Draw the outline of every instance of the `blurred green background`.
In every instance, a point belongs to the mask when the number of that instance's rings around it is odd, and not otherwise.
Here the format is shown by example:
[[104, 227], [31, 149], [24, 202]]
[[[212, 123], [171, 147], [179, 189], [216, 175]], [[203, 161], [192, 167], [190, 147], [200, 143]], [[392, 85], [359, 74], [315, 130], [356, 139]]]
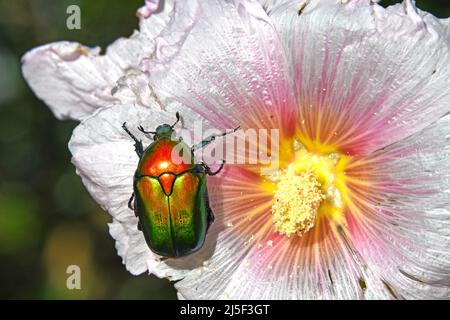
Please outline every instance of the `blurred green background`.
[[[28, 50], [36, 46], [58, 40], [74, 40], [89, 46], [99, 45], [103, 48], [120, 36], [129, 36], [137, 26], [136, 11], [142, 4], [144, 0], [63, 0], [0, 0], [0, 298], [59, 299], [175, 299], [176, 294], [172, 284], [165, 280], [145, 275], [135, 277], [128, 273], [116, 253], [113, 240], [108, 233], [107, 223], [111, 220], [109, 215], [101, 210], [85, 190], [71, 163], [67, 143], [77, 122], [72, 121], [57, 121], [47, 107], [33, 95], [21, 76], [20, 67], [20, 57]], [[450, 13], [450, 0], [417, 0], [418, 6], [440, 17], [448, 17]], [[67, 290], [66, 285], [66, 267], [73, 264], [80, 266], [82, 290]], [[66, 25], [66, 9], [71, 3], [81, 7], [81, 30], [67, 30]], [[391, 4], [397, 1], [384, 1], [383, 4]]]

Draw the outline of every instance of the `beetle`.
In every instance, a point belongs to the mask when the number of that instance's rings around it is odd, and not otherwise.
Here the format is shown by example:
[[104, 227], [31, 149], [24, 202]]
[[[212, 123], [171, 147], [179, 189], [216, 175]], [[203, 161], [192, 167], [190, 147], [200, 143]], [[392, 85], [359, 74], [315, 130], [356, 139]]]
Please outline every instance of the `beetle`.
[[[143, 233], [147, 244], [154, 253], [166, 257], [182, 257], [196, 252], [203, 246], [207, 232], [214, 219], [214, 215], [210, 207], [209, 202], [206, 181], [206, 175], [212, 176], [218, 174], [223, 168], [225, 161], [223, 161], [217, 170], [213, 171], [203, 162], [197, 163], [194, 152], [213, 142], [216, 138], [237, 131], [239, 126], [232, 131], [210, 136], [196, 145], [188, 147], [181, 137], [173, 140], [174, 128], [180, 120], [180, 115], [177, 111], [175, 124], [160, 124], [155, 131], [146, 131], [141, 125], [137, 129], [145, 134], [152, 134], [153, 141], [145, 150], [142, 141], [136, 138], [129, 130], [125, 122], [122, 127], [125, 131], [134, 141], [135, 150], [139, 158], [139, 162], [133, 178], [133, 192], [128, 203], [129, 208], [133, 210], [138, 220], [138, 229]], [[189, 161], [180, 161], [180, 159], [173, 159], [174, 147], [189, 151]]]

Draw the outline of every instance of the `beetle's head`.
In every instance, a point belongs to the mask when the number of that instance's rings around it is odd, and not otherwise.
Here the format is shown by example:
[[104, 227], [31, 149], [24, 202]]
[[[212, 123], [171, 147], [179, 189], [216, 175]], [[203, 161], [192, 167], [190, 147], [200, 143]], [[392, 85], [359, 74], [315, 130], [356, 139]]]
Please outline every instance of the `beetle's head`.
[[172, 126], [168, 124], [162, 124], [157, 127], [154, 136], [154, 140], [165, 137], [171, 137], [174, 130]]
[[173, 135], [175, 125], [180, 121], [180, 117], [179, 112], [176, 112], [176, 122], [173, 124], [172, 125], [166, 124], [159, 125], [156, 129], [154, 133], [154, 140], [156, 140], [160, 138], [167, 137], [169, 138], [172, 137], [172, 133]]

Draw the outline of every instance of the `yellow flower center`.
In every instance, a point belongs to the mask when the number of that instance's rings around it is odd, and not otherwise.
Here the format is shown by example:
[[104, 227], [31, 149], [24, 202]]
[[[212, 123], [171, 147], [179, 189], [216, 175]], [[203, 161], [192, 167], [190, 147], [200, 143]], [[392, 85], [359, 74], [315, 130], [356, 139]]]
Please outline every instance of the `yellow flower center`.
[[334, 152], [321, 154], [309, 152], [300, 142], [294, 141], [295, 160], [285, 169], [265, 174], [276, 186], [274, 193], [274, 202], [272, 208], [272, 219], [276, 231], [289, 237], [296, 235], [301, 236], [314, 227], [318, 220], [324, 217], [335, 219], [342, 223], [344, 202], [343, 197], [347, 193], [344, 180], [345, 176], [344, 169], [346, 157]]
[[297, 174], [294, 166], [289, 166], [288, 170], [281, 175], [275, 195], [275, 202], [272, 208], [273, 220], [275, 225], [276, 231], [289, 237], [295, 234], [301, 235], [314, 226], [318, 209], [325, 196], [320, 189], [320, 185], [314, 173], [308, 170]]

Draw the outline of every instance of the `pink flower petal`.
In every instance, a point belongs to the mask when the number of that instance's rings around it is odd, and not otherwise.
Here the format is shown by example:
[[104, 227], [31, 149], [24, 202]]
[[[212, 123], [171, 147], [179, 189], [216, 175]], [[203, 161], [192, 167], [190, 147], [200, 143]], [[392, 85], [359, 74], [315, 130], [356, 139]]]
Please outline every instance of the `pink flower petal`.
[[152, 86], [159, 96], [164, 102], [179, 101], [220, 128], [230, 128], [239, 125], [251, 128], [281, 128], [288, 136], [294, 129], [293, 100], [287, 69], [278, 36], [261, 6], [255, 1], [238, 1], [234, 4], [216, 0], [210, 1], [191, 1], [179, 4], [178, 9], [189, 29], [188, 33], [178, 32], [179, 26], [174, 25], [172, 29], [168, 28], [165, 35], [158, 40], [157, 59], [148, 64], [148, 69]]
[[364, 176], [364, 183], [372, 186], [365, 190], [358, 183], [349, 185], [351, 189], [359, 189], [360, 193], [351, 200], [355, 205], [352, 219], [349, 227], [353, 236], [355, 245], [364, 257], [366, 263], [372, 266], [376, 273], [392, 286], [401, 297], [414, 299], [435, 298], [448, 298], [450, 293], [450, 210], [450, 117], [447, 116], [423, 131], [359, 161], [349, 174], [355, 176], [356, 172]]
[[145, 6], [144, 6], [137, 11], [137, 16], [145, 19], [152, 15], [155, 11], [157, 11], [161, 3], [159, 0], [145, 0]]
[[311, 140], [337, 146], [340, 150], [354, 154], [365, 154], [383, 147], [419, 131], [437, 120], [450, 111], [450, 73], [447, 67], [450, 63], [450, 44], [448, 34], [448, 20], [440, 20], [415, 8], [409, 0], [400, 5], [385, 9], [369, 1], [345, 1], [311, 0], [300, 6], [298, 1], [290, 1], [274, 9], [270, 16], [282, 37], [286, 53], [292, 66], [292, 76], [295, 81], [295, 90], [300, 108], [299, 113], [299, 123], [303, 135]]
[[302, 237], [287, 238], [274, 232], [270, 211], [273, 201], [272, 187], [265, 186], [260, 176], [241, 167], [229, 166], [219, 179], [210, 182], [210, 197], [217, 221], [213, 226], [212, 233], [217, 235], [217, 245], [213, 255], [202, 268], [188, 273], [175, 286], [185, 299], [330, 299], [391, 298], [389, 291], [382, 282], [351, 248], [347, 247], [346, 239], [351, 245], [351, 239], [340, 234], [333, 223], [325, 217], [316, 226]]

